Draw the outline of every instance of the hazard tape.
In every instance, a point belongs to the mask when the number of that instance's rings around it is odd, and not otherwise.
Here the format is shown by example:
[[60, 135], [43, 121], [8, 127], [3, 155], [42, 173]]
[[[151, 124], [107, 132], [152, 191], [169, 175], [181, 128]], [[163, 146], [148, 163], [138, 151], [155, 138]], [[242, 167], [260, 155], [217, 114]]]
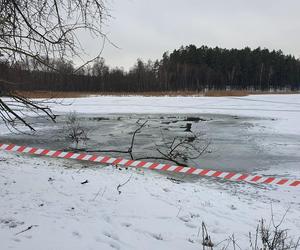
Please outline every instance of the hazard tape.
[[259, 175], [254, 175], [219, 171], [207, 169], [202, 169], [190, 167], [177, 166], [166, 164], [162, 164], [150, 162], [130, 160], [122, 158], [115, 158], [107, 156], [92, 155], [83, 153], [79, 153], [58, 151], [24, 146], [20, 146], [12, 144], [0, 144], [0, 149], [2, 150], [15, 152], [22, 153], [27, 153], [33, 155], [39, 155], [53, 157], [58, 158], [71, 159], [94, 162], [104, 164], [115, 165], [127, 167], [140, 168], [163, 171], [168, 172], [181, 173], [189, 175], [204, 176], [219, 178], [227, 180], [236, 181], [242, 181], [252, 183], [273, 184], [282, 186], [286, 186], [295, 187], [300, 186], [300, 180], [292, 180], [284, 178], [267, 177]]

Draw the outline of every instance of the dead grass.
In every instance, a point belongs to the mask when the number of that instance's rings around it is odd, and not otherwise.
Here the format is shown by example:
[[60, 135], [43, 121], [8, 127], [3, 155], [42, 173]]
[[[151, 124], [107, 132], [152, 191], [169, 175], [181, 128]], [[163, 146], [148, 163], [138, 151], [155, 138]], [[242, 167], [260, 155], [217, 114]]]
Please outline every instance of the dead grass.
[[219, 97], [234, 96], [239, 97], [253, 95], [274, 95], [293, 94], [299, 94], [300, 92], [294, 91], [295, 92], [289, 91], [278, 91], [274, 92], [266, 91], [256, 91], [238, 90], [233, 90], [229, 91], [223, 90], [211, 90], [201, 94], [203, 94], [203, 96], [210, 97]]
[[87, 97], [92, 95], [103, 96], [144, 96], [148, 97], [155, 96], [153, 97], [166, 96], [199, 96], [214, 97], [237, 96], [247, 96], [251, 94], [259, 95], [270, 94], [299, 94], [299, 92], [264, 92], [260, 91], [256, 92], [233, 90], [231, 91], [219, 90], [218, 90], [204, 92], [182, 91], [167, 92], [165, 91], [159, 92], [136, 92], [138, 93], [130, 92], [63, 92], [59, 91], [55, 92], [47, 91], [19, 91], [18, 93], [23, 96], [29, 98], [78, 98]]
[[215, 97], [232, 96], [248, 96], [250, 93], [251, 95], [251, 93], [247, 91], [231, 90], [233, 91], [217, 90], [210, 90], [212, 91], [208, 91], [204, 93], [204, 96], [211, 97]]
[[177, 92], [163, 92], [165, 91], [159, 92], [136, 92], [138, 93], [132, 92], [61, 92], [41, 91], [18, 91], [18, 94], [28, 98], [74, 98], [87, 97], [92, 95], [105, 96], [150, 96], [203, 96], [202, 92], [183, 91]]
[[37, 98], [73, 98], [86, 97], [96, 93], [86, 92], [64, 92], [56, 91], [58, 92], [46, 91], [18, 91], [17, 93], [25, 97], [34, 99]]

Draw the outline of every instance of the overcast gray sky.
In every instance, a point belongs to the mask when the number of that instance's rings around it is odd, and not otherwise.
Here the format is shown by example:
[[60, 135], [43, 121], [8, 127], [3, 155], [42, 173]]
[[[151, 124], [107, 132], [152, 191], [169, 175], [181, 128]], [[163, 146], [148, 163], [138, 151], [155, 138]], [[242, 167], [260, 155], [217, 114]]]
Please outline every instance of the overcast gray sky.
[[[146, 59], [160, 59], [164, 52], [176, 49], [183, 45], [195, 44], [196, 46], [207, 45], [213, 47], [217, 46], [225, 48], [242, 48], [246, 46], [253, 48], [260, 46], [272, 49], [282, 49], [284, 53], [294, 54], [298, 59], [300, 55], [300, 0], [114, 0], [109, 3], [110, 13], [113, 17], [106, 22], [105, 32], [109, 32], [109, 38], [121, 48], [119, 49], [107, 44], [103, 53], [103, 57], [110, 66], [123, 66], [126, 70], [135, 63], [137, 58]], [[85, 40], [90, 52], [96, 54], [100, 47], [99, 42]]]

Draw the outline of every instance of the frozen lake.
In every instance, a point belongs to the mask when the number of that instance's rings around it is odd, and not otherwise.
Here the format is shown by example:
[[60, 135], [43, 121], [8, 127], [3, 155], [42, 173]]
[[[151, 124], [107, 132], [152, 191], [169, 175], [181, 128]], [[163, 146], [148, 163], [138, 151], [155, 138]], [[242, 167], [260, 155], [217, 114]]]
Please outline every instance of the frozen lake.
[[[170, 142], [175, 138], [191, 137], [191, 133], [185, 131], [187, 122], [192, 124], [192, 130], [198, 137], [200, 141], [193, 143], [197, 148], [201, 149], [210, 144], [205, 153], [196, 159], [186, 161], [186, 165], [202, 168], [250, 173], [260, 170], [292, 170], [297, 170], [300, 159], [300, 135], [273, 133], [264, 130], [263, 124], [267, 122], [277, 122], [272, 118], [251, 117], [232, 115], [216, 114], [120, 114], [87, 114], [77, 113], [78, 121], [88, 134], [88, 140], [79, 146], [92, 150], [98, 149], [105, 150], [127, 150], [130, 145], [133, 132], [139, 127], [137, 123], [148, 121], [145, 127], [136, 136], [133, 154], [135, 158], [152, 156], [157, 157], [161, 156], [156, 149], [164, 150], [165, 142]], [[0, 137], [0, 142], [12, 143], [52, 149], [62, 149], [66, 150], [74, 145], [67, 137], [68, 132], [66, 128], [66, 115], [60, 115], [55, 124], [44, 120], [36, 123], [38, 131], [35, 135], [11, 134]], [[129, 154], [98, 153], [102, 155], [108, 155], [129, 158]]]

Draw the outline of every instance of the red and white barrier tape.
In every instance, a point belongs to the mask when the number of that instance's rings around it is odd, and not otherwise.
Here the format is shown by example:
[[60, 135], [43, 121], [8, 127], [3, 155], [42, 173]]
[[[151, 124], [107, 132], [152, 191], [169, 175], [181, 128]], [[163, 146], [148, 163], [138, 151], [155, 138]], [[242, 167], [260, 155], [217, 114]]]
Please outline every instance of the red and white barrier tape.
[[190, 167], [175, 166], [167, 164], [162, 164], [149, 162], [129, 160], [122, 158], [115, 158], [107, 156], [102, 156], [79, 153], [56, 151], [45, 149], [33, 148], [35, 147], [20, 146], [12, 144], [9, 145], [0, 143], [0, 150], [12, 151], [22, 153], [26, 153], [34, 155], [50, 156], [50, 157], [88, 161], [105, 164], [116, 165], [127, 167], [142, 168], [170, 172], [181, 173], [191, 175], [206, 176], [220, 178], [233, 181], [243, 181], [253, 183], [274, 184], [282, 186], [286, 186], [295, 187], [300, 186], [300, 180], [293, 180], [281, 178], [270, 177], [266, 177], [258, 175], [253, 175], [219, 171], [206, 169], [202, 169]]

